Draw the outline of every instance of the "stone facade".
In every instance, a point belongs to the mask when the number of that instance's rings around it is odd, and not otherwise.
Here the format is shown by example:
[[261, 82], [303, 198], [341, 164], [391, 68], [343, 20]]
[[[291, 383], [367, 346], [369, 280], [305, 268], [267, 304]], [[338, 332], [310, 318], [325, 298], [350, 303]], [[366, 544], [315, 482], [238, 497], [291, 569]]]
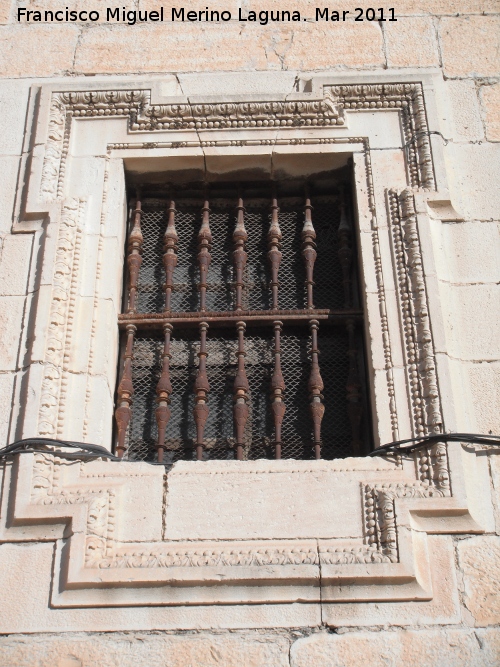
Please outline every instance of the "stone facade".
[[[23, 437], [63, 438], [112, 447], [112, 415], [116, 381], [126, 207], [124, 174], [187, 169], [210, 176], [229, 173], [237, 163], [271, 175], [277, 170], [301, 173], [353, 163], [372, 417], [376, 445], [421, 434], [443, 434], [442, 442], [411, 455], [322, 461], [179, 462], [167, 473], [161, 466], [100, 460], [74, 461], [50, 452], [20, 455], [4, 466], [0, 519], [0, 577], [4, 599], [0, 614], [0, 665], [76, 667], [91, 665], [363, 665], [368, 654], [374, 665], [497, 665], [500, 659], [500, 463], [495, 450], [446, 441], [445, 432], [500, 433], [498, 309], [500, 197], [498, 3], [492, 0], [397, 3], [397, 22], [224, 23], [72, 24], [18, 24], [16, 2], [0, 0], [0, 124], [0, 380], [2, 445]], [[275, 0], [262, 8], [252, 1], [241, 4], [244, 11], [286, 8]], [[29, 2], [30, 9], [56, 9], [56, 2]], [[313, 18], [314, 3], [304, 0], [297, 9]], [[155, 9], [150, 0], [139, 0], [135, 9]], [[237, 15], [240, 2], [223, 6]]]

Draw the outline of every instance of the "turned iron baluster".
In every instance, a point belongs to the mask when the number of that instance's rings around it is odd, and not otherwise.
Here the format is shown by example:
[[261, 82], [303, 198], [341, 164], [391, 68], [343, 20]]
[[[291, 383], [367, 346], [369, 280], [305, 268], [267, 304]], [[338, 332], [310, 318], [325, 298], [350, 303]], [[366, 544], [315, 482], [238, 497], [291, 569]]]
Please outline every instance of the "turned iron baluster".
[[199, 365], [194, 387], [195, 389], [195, 404], [193, 412], [196, 428], [196, 456], [197, 460], [202, 460], [204, 447], [204, 431], [209, 412], [208, 401], [208, 394], [210, 390], [206, 368], [206, 359], [208, 355], [206, 345], [206, 335], [209, 325], [205, 322], [200, 322], [200, 350], [198, 354], [199, 360]]
[[313, 440], [315, 459], [321, 459], [321, 425], [324, 414], [325, 408], [322, 402], [322, 393], [324, 386], [320, 371], [318, 360], [319, 355], [317, 334], [320, 323], [316, 320], [311, 320], [309, 324], [311, 332], [311, 369], [308, 383], [308, 387], [310, 399], [310, 409], [313, 425]]
[[136, 327], [132, 324], [128, 324], [126, 328], [127, 338], [122, 376], [117, 390], [118, 396], [118, 406], [115, 412], [115, 416], [118, 433], [116, 450], [118, 457], [122, 458], [125, 451], [125, 440], [131, 416], [131, 407], [134, 391], [132, 381], [132, 363], [133, 355], [134, 335], [136, 331]]
[[348, 415], [351, 426], [352, 440], [352, 448], [354, 456], [359, 456], [361, 452], [361, 440], [360, 431], [362, 414], [361, 391], [361, 384], [358, 370], [356, 341], [355, 334], [355, 325], [354, 320], [348, 319], [346, 325], [349, 344], [348, 350], [349, 368], [348, 378], [346, 386], [347, 391], [348, 411]]
[[315, 239], [316, 235], [312, 222], [311, 213], [312, 209], [308, 186], [307, 185], [305, 190], [304, 223], [301, 234], [302, 242], [302, 255], [304, 259], [306, 275], [307, 301], [307, 309], [314, 309], [313, 298], [313, 288], [314, 284], [313, 277], [314, 266], [317, 256]]
[[272, 398], [271, 407], [273, 414], [275, 430], [275, 459], [281, 459], [282, 437], [281, 430], [283, 419], [286, 409], [283, 399], [283, 395], [286, 387], [284, 381], [281, 366], [281, 334], [283, 323], [280, 321], [273, 321], [275, 341], [273, 353], [274, 353], [274, 368], [271, 380], [271, 386]]
[[352, 252], [350, 243], [351, 237], [351, 229], [346, 215], [344, 198], [342, 196], [341, 205], [341, 210], [340, 223], [338, 229], [339, 246], [338, 255], [341, 267], [343, 279], [344, 299], [345, 308], [349, 308], [352, 302], [351, 291], [351, 274]]
[[238, 336], [238, 350], [237, 354], [238, 360], [238, 368], [234, 383], [234, 405], [233, 409], [234, 423], [236, 435], [236, 459], [241, 461], [243, 457], [244, 433], [249, 414], [249, 407], [248, 403], [249, 397], [249, 385], [245, 369], [245, 355], [244, 334], [246, 326], [243, 321], [239, 321], [236, 325]]
[[237, 221], [233, 235], [233, 241], [235, 245], [235, 249], [233, 252], [233, 256], [236, 278], [236, 299], [235, 310], [242, 310], [242, 298], [244, 285], [243, 280], [244, 273], [247, 262], [248, 255], [245, 249], [245, 244], [248, 238], [244, 223], [244, 212], [243, 199], [239, 195], [237, 209]]
[[158, 407], [156, 408], [155, 415], [158, 429], [157, 448], [158, 462], [162, 463], [165, 446], [165, 434], [167, 425], [171, 415], [171, 411], [169, 405], [172, 392], [172, 387], [170, 379], [170, 371], [169, 364], [172, 356], [170, 352], [171, 335], [173, 328], [171, 324], [164, 324], [164, 331], [165, 337], [164, 346], [162, 371], [156, 389]]
[[203, 208], [202, 209], [202, 224], [198, 236], [198, 245], [199, 251], [198, 256], [200, 275], [199, 292], [200, 290], [200, 311], [206, 311], [206, 302], [207, 282], [208, 272], [211, 261], [210, 248], [211, 250], [212, 237], [209, 224], [210, 209], [209, 207], [208, 194], [206, 194]]
[[175, 216], [176, 212], [175, 203], [172, 199], [168, 209], [168, 222], [164, 237], [164, 248], [163, 261], [166, 278], [165, 279], [165, 311], [170, 312], [171, 308], [171, 300], [173, 288], [173, 276], [175, 268], [177, 265], [177, 247], [178, 237], [175, 226]]
[[278, 277], [279, 268], [282, 258], [282, 254], [280, 250], [281, 246], [282, 234], [279, 225], [278, 217], [279, 209], [277, 201], [276, 186], [273, 189], [271, 210], [272, 212], [271, 222], [267, 237], [269, 249], [268, 256], [271, 268], [272, 309], [278, 309], [278, 290], [279, 286]]
[[143, 236], [141, 228], [141, 219], [142, 213], [140, 197], [140, 193], [138, 191], [134, 214], [134, 223], [128, 241], [128, 255], [127, 259], [129, 278], [129, 292], [128, 313], [136, 313], [136, 307], [138, 288], [138, 281], [139, 273], [142, 262], [142, 254]]

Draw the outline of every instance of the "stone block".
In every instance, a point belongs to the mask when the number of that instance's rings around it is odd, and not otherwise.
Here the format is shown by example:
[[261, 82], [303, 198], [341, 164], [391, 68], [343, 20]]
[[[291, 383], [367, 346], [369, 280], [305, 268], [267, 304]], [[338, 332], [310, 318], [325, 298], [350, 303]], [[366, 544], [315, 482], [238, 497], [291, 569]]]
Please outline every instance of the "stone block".
[[412, 14], [431, 14], [436, 15], [459, 14], [475, 14], [492, 12], [495, 13], [499, 10], [496, 0], [403, 0], [398, 0], [396, 8], [396, 16]]
[[[0, 234], [10, 232], [12, 227], [13, 219], [13, 213], [20, 162], [19, 158], [14, 156], [2, 156], [0, 159], [0, 172], [2, 175], [2, 187], [0, 190]], [[1, 111], [1, 101], [0, 103], [0, 113]]]
[[0, 0], [0, 25], [5, 24], [9, 22], [10, 16], [11, 4], [12, 4], [11, 0]]
[[288, 69], [309, 70], [338, 68], [355, 68], [368, 66], [381, 67], [385, 65], [382, 32], [376, 23], [347, 21], [340, 24], [327, 22], [310, 23], [272, 24], [271, 38], [265, 48], [267, 57], [274, 67], [278, 66]]
[[480, 141], [484, 136], [484, 132], [482, 122], [480, 109], [475, 84], [473, 80], [447, 80], [444, 84], [447, 98], [451, 104], [454, 124], [453, 132], [454, 140], [469, 141]]
[[249, 28], [242, 31], [239, 23], [228, 23], [222, 28], [217, 24], [162, 23], [164, 24], [136, 25], [134, 29], [134, 39], [130, 41], [130, 28], [126, 26], [98, 26], [84, 32], [76, 52], [75, 71], [85, 73], [111, 73], [179, 71], [199, 71], [227, 69], [229, 62], [233, 70], [267, 69], [266, 51], [264, 47], [270, 40], [267, 30]]
[[458, 564], [463, 576], [464, 594], [464, 604], [474, 617], [476, 626], [484, 626], [498, 624], [500, 620], [500, 536], [474, 536], [459, 541], [457, 546], [458, 556]]
[[108, 635], [86, 636], [82, 633], [66, 636], [51, 636], [32, 638], [14, 637], [0, 644], [0, 650], [10, 664], [19, 667], [31, 667], [36, 659], [37, 667], [82, 667], [88, 665], [98, 665], [102, 667], [135, 667], [142, 664], [151, 667], [221, 667], [260, 667], [267, 665], [274, 667], [287, 667], [289, 644], [287, 637], [274, 633], [237, 633], [215, 634], [203, 633], [179, 635], [139, 633], [135, 634], [119, 633]]
[[13, 405], [14, 395], [14, 388], [15, 374], [11, 373], [0, 373], [0, 405], [2, 405], [2, 409], [0, 413], [0, 449], [8, 444], [11, 410]]
[[480, 90], [481, 101], [484, 112], [484, 117], [487, 139], [491, 141], [500, 141], [500, 84], [499, 83], [487, 86], [482, 86]]
[[[499, 356], [499, 340], [498, 323], [500, 319], [500, 301], [497, 285], [466, 285], [453, 287], [455, 303], [459, 304], [461, 327], [456, 333], [461, 352], [461, 359], [482, 361], [486, 360], [495, 361]], [[456, 318], [457, 312], [450, 314], [456, 325]]]
[[331, 603], [322, 605], [323, 622], [330, 626], [339, 627], [354, 627], [368, 625], [383, 625], [387, 624], [401, 626], [418, 625], [454, 624], [459, 623], [461, 619], [455, 571], [455, 561], [453, 545], [451, 538], [447, 536], [428, 535], [428, 541], [431, 570], [433, 597], [432, 601], [394, 602], [353, 604], [349, 603]]
[[[359, 485], [364, 473], [355, 476], [349, 472], [333, 473], [335, 462], [279, 461], [270, 462], [262, 460], [253, 462], [177, 462], [168, 478], [168, 495], [166, 513], [166, 539], [274, 539], [331, 537], [348, 538], [362, 535], [361, 515], [349, 509], [358, 505]], [[335, 479], [336, 494], [330, 494], [332, 479]], [[307, 506], [300, 500], [305, 497], [309, 498]]]
[[365, 667], [368, 655], [370, 667], [395, 667], [402, 664], [415, 665], [422, 667], [434, 667], [439, 664], [449, 667], [492, 667], [497, 664], [498, 652], [498, 641], [490, 635], [481, 646], [473, 631], [466, 629], [454, 629], [452, 630], [432, 630], [353, 632], [334, 634], [322, 632], [298, 640], [292, 645], [290, 655], [292, 667], [345, 667]]
[[500, 145], [487, 143], [462, 145], [449, 143], [444, 149], [452, 201], [456, 203], [456, 207], [465, 218], [481, 220], [498, 220], [500, 207], [500, 193], [495, 184], [500, 180]]
[[[25, 77], [50, 76], [63, 74], [72, 68], [74, 53], [79, 33], [79, 29], [76, 25], [60, 24], [56, 26], [48, 25], [22, 25], [18, 24], [5, 26], [1, 30], [3, 46], [0, 52], [0, 70], [5, 77]], [[13, 109], [18, 113], [19, 106], [14, 105]], [[24, 54], [22, 58], [18, 57], [20, 53]]]
[[32, 235], [10, 235], [4, 238], [0, 258], [0, 296], [18, 296], [26, 294], [28, 287], [28, 279], [33, 241]]
[[[49, 605], [51, 590], [51, 574], [54, 546], [50, 541], [30, 544], [0, 544], [0, 561], [2, 576], [3, 603], [0, 607], [0, 633], [51, 632], [83, 632], [104, 632], [142, 630], [148, 632], [160, 630], [200, 630], [204, 628], [217, 629], [301, 627], [318, 626], [321, 622], [320, 605], [300, 603], [292, 604], [213, 605], [169, 607], [141, 606], [137, 607], [57, 609]], [[37, 572], [37, 578], [27, 578], [28, 572]]]
[[109, 450], [112, 448], [112, 431], [114, 423], [113, 413], [114, 407], [114, 391], [110, 388], [110, 384], [107, 377], [102, 376], [88, 376], [86, 381], [87, 385], [88, 396], [85, 407], [84, 426], [84, 433], [86, 433], [86, 441], [102, 446]]
[[187, 96], [199, 96], [226, 95], [228, 90], [232, 90], [232, 94], [260, 95], [263, 90], [271, 91], [275, 94], [288, 94], [294, 92], [296, 75], [295, 71], [277, 71], [275, 72], [247, 72], [243, 78], [240, 73], [226, 72], [213, 73], [210, 77], [194, 73], [182, 73], [178, 75], [180, 90], [178, 94], [183, 94]]
[[386, 37], [388, 67], [439, 67], [439, 59], [438, 46], [435, 29], [431, 19], [426, 17], [414, 18], [401, 18], [394, 22], [388, 22], [384, 24], [384, 30]]
[[[495, 518], [495, 527], [496, 533], [500, 535], [500, 458], [497, 454], [493, 453], [488, 457], [489, 459], [491, 473], [492, 495], [492, 501]], [[498, 430], [493, 432], [498, 432]]]
[[26, 299], [20, 296], [4, 296], [0, 298], [0, 370], [15, 370], [17, 366], [17, 361], [20, 344], [20, 334], [23, 328], [23, 318]]
[[496, 16], [467, 16], [465, 17], [444, 18], [440, 20], [439, 29], [444, 72], [447, 77], [488, 76], [498, 76], [499, 67], [497, 55], [500, 47], [500, 18]]
[[499, 224], [495, 222], [485, 222], [479, 223], [465, 222], [458, 224], [443, 224], [441, 230], [443, 238], [442, 251], [447, 258], [449, 272], [447, 278], [452, 283], [500, 283], [500, 231]]

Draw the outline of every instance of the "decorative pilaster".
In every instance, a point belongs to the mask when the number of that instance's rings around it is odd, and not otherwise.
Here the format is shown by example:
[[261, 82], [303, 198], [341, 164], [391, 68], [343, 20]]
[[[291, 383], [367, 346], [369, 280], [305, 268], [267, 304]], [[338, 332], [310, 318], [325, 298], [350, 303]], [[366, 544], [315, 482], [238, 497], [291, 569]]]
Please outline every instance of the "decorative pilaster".
[[314, 284], [313, 277], [314, 266], [317, 256], [315, 239], [316, 235], [312, 222], [311, 213], [312, 209], [308, 185], [305, 190], [304, 223], [301, 234], [302, 242], [302, 255], [304, 259], [306, 276], [306, 281], [307, 299], [306, 306], [309, 310], [314, 308], [313, 299], [313, 288]]
[[271, 381], [271, 388], [272, 398], [271, 407], [273, 414], [275, 433], [275, 458], [280, 460], [281, 456], [282, 441], [281, 428], [283, 419], [286, 409], [283, 399], [283, 395], [286, 387], [284, 381], [281, 366], [281, 350], [280, 346], [281, 338], [281, 334], [283, 323], [280, 321], [273, 322], [275, 338], [274, 355], [274, 369]]
[[318, 320], [311, 320], [309, 324], [311, 332], [311, 368], [308, 386], [310, 401], [310, 409], [313, 426], [313, 442], [315, 458], [320, 460], [321, 456], [321, 423], [324, 415], [325, 407], [322, 401], [322, 393], [324, 386], [320, 371], [318, 359], [319, 353], [317, 335], [319, 324]]
[[163, 461], [165, 437], [166, 428], [171, 415], [169, 405], [172, 392], [172, 387], [170, 379], [170, 370], [169, 366], [171, 357], [170, 349], [171, 335], [173, 328], [171, 324], [164, 324], [164, 330], [165, 336], [162, 371], [156, 389], [158, 406], [156, 409], [155, 414], [158, 430], [157, 446], [158, 458], [158, 463]]
[[236, 280], [236, 299], [235, 310], [242, 310], [242, 297], [244, 284], [243, 281], [244, 271], [246, 266], [248, 255], [245, 249], [245, 244], [248, 238], [244, 223], [244, 211], [243, 200], [240, 195], [238, 199], [237, 214], [237, 221], [233, 236], [233, 241], [236, 249], [233, 252], [233, 256]]
[[177, 248], [178, 236], [175, 227], [175, 216], [176, 212], [175, 203], [172, 199], [168, 209], [168, 222], [164, 237], [164, 250], [163, 261], [165, 273], [165, 312], [171, 312], [171, 299], [173, 287], [173, 276], [174, 270], [177, 265]]
[[280, 249], [281, 245], [282, 235], [279, 225], [278, 217], [279, 209], [277, 199], [276, 186], [273, 186], [273, 192], [272, 203], [271, 207], [272, 215], [270, 228], [268, 234], [268, 244], [269, 248], [268, 255], [271, 267], [272, 309], [278, 309], [278, 290], [279, 286], [278, 277], [279, 267], [281, 262], [282, 256]]
[[138, 284], [138, 278], [140, 269], [142, 262], [142, 254], [143, 236], [141, 228], [141, 219], [142, 213], [140, 197], [140, 193], [138, 193], [134, 213], [134, 224], [128, 240], [128, 255], [127, 260], [129, 276], [129, 294], [128, 313], [136, 313], [136, 307]]
[[209, 327], [205, 321], [200, 324], [200, 350], [198, 354], [199, 360], [199, 365], [194, 387], [195, 391], [195, 404], [193, 412], [196, 426], [196, 456], [197, 460], [202, 460], [204, 445], [204, 431], [209, 412], [208, 401], [208, 394], [210, 390], [206, 369], [206, 359], [208, 355], [206, 345], [206, 333]]
[[118, 407], [115, 412], [115, 416], [118, 432], [117, 446], [116, 448], [117, 454], [121, 459], [125, 451], [125, 440], [127, 431], [131, 416], [131, 407], [134, 391], [132, 381], [132, 367], [134, 336], [137, 328], [132, 324], [128, 324], [126, 328], [127, 338], [122, 377], [118, 389]]
[[242, 460], [243, 456], [244, 433], [249, 414], [249, 408], [248, 403], [249, 385], [245, 369], [245, 355], [244, 334], [246, 326], [244, 322], [241, 321], [236, 324], [238, 335], [238, 368], [234, 383], [234, 406], [233, 411], [236, 440], [236, 456], [237, 460]]
[[211, 259], [210, 250], [212, 241], [212, 237], [209, 224], [210, 208], [209, 208], [208, 193], [205, 198], [204, 205], [202, 209], [202, 224], [198, 236], [198, 247], [199, 249], [198, 258], [200, 273], [200, 281], [199, 285], [200, 297], [200, 311], [206, 311], [206, 305], [207, 277]]

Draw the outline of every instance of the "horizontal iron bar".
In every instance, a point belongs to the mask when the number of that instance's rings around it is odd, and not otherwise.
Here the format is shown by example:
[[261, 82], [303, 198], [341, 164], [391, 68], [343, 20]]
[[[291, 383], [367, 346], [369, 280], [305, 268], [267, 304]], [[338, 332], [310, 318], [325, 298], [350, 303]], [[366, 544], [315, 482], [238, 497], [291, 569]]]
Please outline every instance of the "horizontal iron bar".
[[349, 319], [361, 320], [363, 316], [363, 311], [358, 309], [340, 310], [316, 309], [304, 309], [300, 310], [260, 310], [187, 312], [169, 313], [159, 313], [123, 314], [119, 315], [119, 325], [123, 330], [129, 323], [141, 328], [160, 328], [165, 324], [169, 323], [173, 325], [196, 326], [201, 322], [206, 322], [212, 325], [221, 327], [241, 321], [249, 325], [266, 324], [278, 320], [291, 324], [307, 324], [312, 320], [335, 323], [342, 323]]

